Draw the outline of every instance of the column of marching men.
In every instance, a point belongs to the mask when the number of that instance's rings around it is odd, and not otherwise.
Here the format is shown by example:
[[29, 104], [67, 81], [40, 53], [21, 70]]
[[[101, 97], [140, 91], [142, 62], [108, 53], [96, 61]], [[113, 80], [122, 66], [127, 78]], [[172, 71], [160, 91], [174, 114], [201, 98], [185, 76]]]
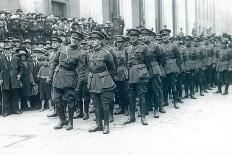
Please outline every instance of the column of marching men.
[[[123, 124], [129, 124], [136, 121], [136, 110], [141, 120], [141, 125], [148, 125], [146, 117], [149, 113], [154, 115], [154, 118], [159, 118], [160, 113], [166, 113], [165, 107], [172, 103], [175, 109], [180, 109], [179, 103], [183, 103], [186, 98], [196, 99], [196, 96], [203, 96], [207, 94], [209, 90], [217, 87], [215, 94], [227, 95], [229, 86], [232, 81], [232, 43], [229, 37], [218, 36], [214, 35], [208, 36], [170, 36], [171, 30], [164, 28], [157, 34], [151, 30], [144, 28], [139, 29], [129, 29], [125, 35], [118, 35], [112, 38], [100, 30], [87, 33], [76, 31], [70, 31], [71, 36], [64, 41], [57, 36], [52, 36], [49, 42], [37, 42], [33, 47], [29, 38], [21, 43], [18, 39], [10, 38], [0, 41], [0, 73], [2, 113], [4, 117], [12, 113], [18, 114], [22, 113], [22, 109], [30, 109], [34, 104], [40, 107], [40, 111], [44, 111], [46, 107], [55, 111], [47, 117], [54, 117], [58, 116], [60, 122], [53, 129], [62, 129], [65, 125], [67, 130], [73, 129], [73, 119], [82, 118], [85, 120], [89, 119], [89, 113], [95, 113], [95, 119], [96, 125], [88, 131], [90, 132], [103, 131], [104, 135], [109, 133], [109, 124], [114, 121], [114, 115], [124, 115], [128, 117]], [[113, 106], [118, 104], [118, 109]]]

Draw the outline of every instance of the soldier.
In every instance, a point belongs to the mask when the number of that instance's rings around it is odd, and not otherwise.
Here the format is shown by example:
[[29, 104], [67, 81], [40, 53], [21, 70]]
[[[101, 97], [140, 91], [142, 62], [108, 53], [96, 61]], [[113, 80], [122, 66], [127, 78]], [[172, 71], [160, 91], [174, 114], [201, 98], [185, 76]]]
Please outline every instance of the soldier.
[[222, 88], [221, 88], [224, 83], [225, 85], [225, 90], [222, 95], [226, 95], [228, 94], [229, 82], [230, 84], [229, 77], [229, 72], [231, 69], [231, 55], [232, 51], [229, 47], [228, 49], [228, 40], [224, 38], [221, 41], [221, 47], [219, 55], [219, 58], [217, 66], [217, 70], [218, 76], [217, 75], [218, 85], [218, 91], [217, 89], [216, 93], [222, 93]]
[[[113, 102], [114, 98], [114, 93], [113, 91], [115, 87], [115, 84], [112, 77], [114, 76], [115, 72], [115, 67], [112, 55], [110, 52], [102, 48], [101, 43], [104, 38], [104, 35], [100, 32], [96, 31], [92, 31], [94, 32], [91, 32], [89, 37], [91, 41], [91, 46], [92, 50], [87, 54], [87, 67], [89, 68], [88, 81], [87, 86], [89, 90], [90, 94], [90, 96], [95, 107], [96, 122], [97, 124], [94, 128], [89, 130], [89, 132], [103, 131], [103, 134], [108, 134], [109, 132], [109, 105]], [[104, 127], [102, 127], [102, 117], [104, 121]]]
[[[53, 36], [51, 39], [51, 46], [52, 50], [49, 51], [49, 61], [50, 59], [49, 64], [49, 66], [51, 66], [56, 54], [60, 47], [60, 45], [62, 42], [62, 40], [58, 37]], [[56, 106], [53, 101], [52, 101], [54, 105], [52, 106], [54, 106], [54, 110], [53, 113], [50, 114], [46, 116], [48, 117], [55, 117], [59, 114], [57, 114], [57, 110]], [[53, 90], [52, 88], [51, 92], [51, 94]]]
[[[194, 39], [190, 36], [186, 36], [185, 39], [185, 43], [186, 47], [187, 55], [185, 62], [186, 64], [187, 62], [189, 66], [185, 66], [189, 68], [186, 68], [185, 81], [185, 98], [188, 98], [190, 96], [190, 98], [195, 99], [197, 99], [194, 96], [194, 85], [195, 87], [194, 79], [196, 75], [197, 65], [198, 55], [198, 51], [194, 43], [192, 46], [192, 41], [198, 41], [196, 40], [192, 40]], [[190, 94], [189, 93], [190, 90]]]
[[144, 28], [140, 30], [142, 35], [142, 38], [141, 38], [143, 42], [147, 47], [148, 51], [146, 55], [146, 62], [148, 67], [148, 71], [151, 77], [150, 78], [147, 86], [148, 88], [148, 100], [149, 98], [151, 103], [154, 107], [154, 116], [155, 118], [159, 118], [159, 112], [160, 110], [163, 114], [165, 111], [160, 101], [162, 96], [162, 86], [160, 77], [161, 73], [161, 71], [159, 65], [159, 64], [163, 64], [165, 63], [165, 59], [164, 54], [159, 45], [153, 42], [153, 38], [154, 38], [156, 34], [152, 31]]
[[[87, 67], [85, 67], [85, 77], [82, 81], [81, 86], [80, 84], [80, 89], [79, 94], [76, 95], [76, 103], [77, 113], [74, 113], [74, 119], [79, 118], [83, 118], [83, 120], [87, 120], [89, 117], [89, 111], [90, 95], [89, 91], [87, 87], [87, 78], [89, 71]], [[82, 53], [86, 56], [89, 51], [88, 43], [87, 40], [82, 40], [80, 47]]]
[[120, 104], [119, 105], [119, 110], [114, 113], [115, 115], [124, 114], [127, 116], [129, 115], [128, 106], [129, 105], [128, 94], [127, 82], [128, 78], [128, 71], [126, 67], [127, 66], [126, 57], [126, 53], [125, 53], [128, 47], [128, 43], [130, 38], [127, 36], [121, 35], [117, 35], [119, 36], [116, 36], [116, 47], [117, 65], [117, 71], [115, 76], [114, 77], [116, 85], [115, 94], [116, 92], [116, 103]]
[[[104, 36], [104, 40], [102, 42], [102, 48], [110, 52], [112, 55], [114, 62], [115, 66], [115, 70], [117, 70], [117, 58], [115, 49], [112, 47], [111, 46], [110, 40], [112, 39], [105, 33], [103, 31], [102, 33]], [[112, 122], [114, 121], [113, 113], [114, 109], [114, 102], [112, 102], [109, 106], [111, 107], [109, 107], [110, 109], [110, 113], [109, 117], [110, 115], [109, 121]]]
[[141, 117], [141, 121], [142, 125], [148, 125], [148, 124], [145, 118], [146, 112], [146, 106], [145, 95], [147, 91], [147, 83], [149, 79], [150, 76], [148, 70], [147, 71], [146, 61], [148, 50], [146, 45], [140, 43], [139, 40], [141, 32], [137, 29], [131, 29], [127, 32], [131, 38], [131, 46], [129, 46], [126, 52], [126, 57], [127, 65], [129, 72], [128, 84], [129, 90], [129, 104], [130, 114], [129, 118], [123, 123], [128, 124], [136, 121], [135, 115], [136, 103], [136, 97], [138, 97], [140, 106]]
[[170, 43], [169, 37], [171, 32], [172, 31], [168, 29], [164, 29], [159, 32], [162, 34], [163, 38], [163, 43], [162, 45], [167, 59], [167, 63], [164, 66], [165, 74], [166, 74], [164, 90], [164, 100], [166, 107], [168, 104], [168, 93], [170, 92], [170, 88], [172, 91], [174, 106], [176, 109], [180, 109], [179, 108], [177, 100], [177, 87], [176, 89], [177, 83], [177, 79], [178, 75], [180, 72], [179, 68], [180, 64], [180, 53], [176, 44], [171, 42]]
[[[60, 121], [58, 125], [53, 128], [56, 129], [60, 129], [65, 125], [67, 125], [67, 130], [73, 130], [73, 126], [74, 102], [75, 97], [74, 92], [74, 88], [77, 93], [80, 89], [80, 83], [82, 82], [83, 78], [83, 58], [79, 48], [80, 42], [84, 39], [84, 35], [78, 32], [73, 31], [71, 34], [71, 45], [69, 46], [62, 46], [56, 54], [51, 67], [50, 74], [49, 78], [47, 82], [50, 82], [53, 78], [53, 83], [52, 81], [53, 86], [52, 99], [53, 101], [56, 105]], [[65, 117], [65, 112], [64, 110], [67, 103], [68, 109], [68, 124]], [[76, 74], [76, 72], [77, 67], [78, 68], [78, 72]], [[78, 82], [76, 78], [76, 77], [78, 77]]]

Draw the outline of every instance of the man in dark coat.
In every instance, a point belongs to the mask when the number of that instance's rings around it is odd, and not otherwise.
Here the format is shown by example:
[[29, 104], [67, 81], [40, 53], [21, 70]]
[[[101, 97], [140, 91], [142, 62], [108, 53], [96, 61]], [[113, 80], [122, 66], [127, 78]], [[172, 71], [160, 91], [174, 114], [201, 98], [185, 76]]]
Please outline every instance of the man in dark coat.
[[[84, 39], [84, 35], [83, 34], [78, 32], [72, 31], [71, 40], [71, 45], [67, 46], [62, 46], [56, 54], [52, 64], [52, 66], [50, 70], [50, 74], [49, 79], [46, 81], [49, 82], [53, 80], [52, 85], [53, 83], [52, 99], [53, 101], [56, 105], [60, 121], [58, 125], [53, 128], [56, 129], [61, 129], [64, 125], [68, 125], [66, 129], [68, 130], [72, 130], [73, 128], [73, 120], [75, 100], [74, 89], [78, 92], [80, 91], [80, 86], [84, 77], [84, 61], [83, 63], [84, 58], [82, 57], [82, 53], [79, 48], [80, 42]], [[65, 105], [69, 106], [68, 107], [68, 122], [66, 121], [64, 108], [65, 110]], [[78, 72], [77, 70], [78, 67]], [[77, 79], [78, 76], [78, 81]]]
[[124, 114], [127, 116], [129, 115], [128, 106], [129, 106], [128, 91], [127, 84], [128, 76], [128, 72], [126, 58], [126, 51], [128, 47], [128, 43], [130, 39], [128, 36], [121, 35], [117, 35], [116, 38], [116, 45], [117, 67], [117, 71], [115, 76], [114, 77], [116, 86], [115, 93], [116, 97], [115, 98], [115, 102], [119, 104], [119, 110], [114, 113], [115, 115]]
[[171, 30], [167, 29], [164, 29], [159, 32], [162, 34], [164, 40], [162, 46], [167, 59], [167, 63], [164, 66], [165, 74], [166, 72], [164, 91], [164, 97], [165, 105], [168, 105], [168, 95], [171, 89], [172, 92], [174, 105], [175, 109], [179, 109], [178, 103], [177, 92], [177, 79], [178, 75], [180, 72], [179, 68], [180, 64], [180, 53], [177, 45], [176, 44], [171, 42], [170, 40], [170, 36]]
[[159, 46], [159, 45], [153, 42], [152, 41], [156, 34], [152, 31], [144, 28], [140, 30], [142, 35], [142, 40], [147, 47], [148, 51], [146, 57], [146, 62], [148, 67], [148, 71], [151, 77], [150, 78], [148, 84], [148, 98], [150, 102], [146, 101], [152, 105], [147, 104], [147, 106], [154, 106], [154, 117], [157, 118], [159, 117], [159, 111], [164, 112], [163, 106], [160, 101], [162, 96], [160, 95], [162, 94], [161, 79], [160, 80], [161, 71], [159, 65], [160, 64], [164, 64], [165, 62], [165, 57], [163, 52]]
[[141, 116], [141, 121], [142, 125], [146, 125], [148, 124], [145, 118], [146, 112], [146, 106], [145, 95], [147, 91], [147, 83], [149, 79], [150, 76], [147, 68], [148, 68], [146, 61], [148, 52], [147, 46], [139, 42], [139, 38], [141, 33], [138, 29], [130, 29], [128, 32], [129, 36], [130, 34], [132, 44], [128, 49], [126, 52], [126, 58], [129, 75], [128, 81], [129, 93], [129, 104], [130, 114], [129, 118], [125, 121], [125, 125], [136, 121], [135, 115], [136, 103], [136, 97], [140, 98], [139, 99], [140, 108]]
[[0, 59], [0, 71], [1, 75], [0, 79], [2, 87], [3, 107], [4, 114], [3, 115], [4, 117], [9, 115], [11, 112], [17, 114], [23, 113], [19, 110], [18, 99], [19, 101], [19, 89], [21, 88], [21, 84], [20, 79], [23, 73], [23, 66], [20, 60], [17, 56], [12, 55], [12, 51], [10, 47], [5, 47], [4, 52], [4, 57], [3, 55]]
[[[95, 127], [94, 128], [89, 130], [91, 132], [102, 131], [103, 129], [103, 134], [108, 134], [109, 132], [109, 115], [110, 111], [109, 107], [112, 102], [113, 102], [114, 98], [114, 93], [113, 91], [115, 87], [115, 84], [112, 77], [114, 76], [115, 72], [115, 67], [112, 54], [108, 51], [102, 48], [102, 47], [101, 43], [104, 38], [103, 34], [102, 33], [97, 31], [92, 31], [94, 32], [90, 33], [91, 45], [92, 50], [87, 54], [86, 62], [89, 69], [88, 79], [87, 86], [89, 90], [90, 94], [90, 96], [95, 107], [96, 123], [97, 123]], [[104, 126], [103, 128], [102, 122], [102, 118], [104, 121]]]

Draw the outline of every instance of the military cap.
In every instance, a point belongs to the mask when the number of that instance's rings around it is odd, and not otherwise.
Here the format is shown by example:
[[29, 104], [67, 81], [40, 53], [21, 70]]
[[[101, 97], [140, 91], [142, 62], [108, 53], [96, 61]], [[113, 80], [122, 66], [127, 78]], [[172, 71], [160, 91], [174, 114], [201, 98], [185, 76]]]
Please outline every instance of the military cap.
[[168, 35], [172, 32], [171, 31], [170, 29], [165, 29], [167, 28], [163, 29], [160, 31], [160, 34], [164, 35]]
[[40, 44], [45, 45], [45, 43], [41, 41], [39, 41], [35, 43], [37, 44], [35, 45], [42, 45]]
[[107, 33], [102, 32], [103, 36], [104, 34], [104, 39], [108, 40], [112, 39], [108, 36], [110, 35], [105, 34]]
[[20, 48], [16, 49], [17, 56], [22, 55], [27, 55], [28, 54], [28, 50], [25, 48]]
[[11, 21], [12, 20], [18, 19], [20, 18], [16, 15], [11, 15], [13, 16], [10, 16]]
[[222, 38], [224, 39], [221, 39], [221, 44], [228, 44], [229, 43], [227, 39], [226, 38]]
[[51, 38], [51, 42], [56, 42], [61, 43], [62, 41], [62, 39], [56, 36], [52, 36]]
[[51, 42], [50, 41], [46, 41], [45, 45], [46, 44], [51, 44]]
[[198, 37], [195, 37], [191, 40], [194, 42], [200, 42], [202, 40]]
[[140, 30], [141, 34], [150, 35], [151, 36], [155, 36], [156, 35], [155, 32], [152, 31], [152, 30], [144, 28], [143, 28], [141, 29]]
[[95, 38], [100, 39], [98, 40], [103, 40], [105, 37], [104, 36], [101, 32], [97, 31], [92, 31], [89, 35], [89, 37], [90, 39]]
[[185, 35], [185, 41], [192, 41], [194, 38], [191, 36], [187, 35], [186, 37]]
[[14, 40], [14, 38], [13, 37], [9, 37], [7, 38], [10, 42]]
[[25, 39], [27, 40], [23, 41], [24, 44], [29, 43], [31, 44], [32, 43], [30, 39]]
[[79, 38], [80, 39], [84, 39], [85, 37], [85, 35], [79, 32], [75, 31], [71, 31], [71, 36], [77, 39]]
[[129, 36], [133, 36], [137, 35], [137, 36], [141, 34], [140, 30], [133, 28], [128, 30], [128, 34]]
[[162, 35], [163, 34], [158, 34], [155, 36], [155, 40], [163, 40]]
[[183, 38], [179, 35], [175, 35], [174, 38], [174, 40], [179, 41], [183, 40], [181, 39]]
[[114, 41], [119, 42], [124, 42], [129, 41], [129, 37], [124, 35], [117, 35], [116, 38], [116, 40]]
[[65, 21], [69, 20], [65, 17], [61, 19], [61, 21]]
[[45, 51], [44, 51], [40, 49], [36, 48], [37, 49], [33, 49], [32, 52], [32, 53], [37, 54], [45, 54]]
[[15, 38], [14, 37], [13, 42], [20, 42], [20, 40]]

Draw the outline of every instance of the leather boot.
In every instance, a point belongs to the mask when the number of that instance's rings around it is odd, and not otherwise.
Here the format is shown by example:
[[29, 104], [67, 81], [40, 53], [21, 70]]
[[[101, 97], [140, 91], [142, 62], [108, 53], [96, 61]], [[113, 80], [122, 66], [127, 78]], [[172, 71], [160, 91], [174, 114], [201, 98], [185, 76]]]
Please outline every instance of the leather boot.
[[90, 119], [89, 118], [89, 114], [88, 113], [84, 113], [83, 121], [84, 120]]
[[109, 122], [114, 122], [114, 118], [113, 113], [110, 112], [109, 117]]
[[103, 134], [108, 134], [109, 132], [109, 120], [110, 112], [107, 110], [103, 110], [104, 126], [103, 129]]
[[125, 124], [129, 124], [136, 121], [135, 116], [135, 103], [130, 103], [129, 107], [130, 111], [129, 118], [123, 123]]
[[54, 107], [54, 111], [50, 114], [47, 115], [47, 117], [54, 117], [58, 116], [58, 114], [56, 106]]
[[158, 109], [160, 108], [156, 107], [154, 109], [154, 118], [159, 118], [159, 110]]
[[227, 95], [228, 93], [229, 84], [228, 83], [225, 87], [225, 90], [223, 94], [221, 95]]
[[92, 127], [94, 128], [89, 129], [89, 132], [92, 132], [103, 131], [102, 120], [100, 110], [95, 109], [96, 121], [96, 126]]
[[74, 111], [74, 107], [68, 107], [68, 125], [66, 129], [67, 130], [72, 130], [73, 128], [73, 119]]
[[67, 121], [65, 117], [64, 108], [65, 107], [61, 104], [60, 104], [56, 106], [57, 108], [58, 115], [60, 120], [57, 126], [54, 127], [54, 129], [59, 129], [63, 128], [63, 126], [67, 125]]
[[200, 96], [204, 96], [204, 95], [203, 91], [200, 91]]
[[220, 85], [218, 85], [218, 90], [214, 93], [217, 94], [222, 93], [222, 90]]
[[141, 121], [142, 125], [148, 125], [148, 124], [145, 118], [146, 114], [146, 106], [145, 97], [144, 100], [141, 96], [140, 101], [140, 107], [141, 117]]
[[173, 99], [174, 103], [174, 107], [175, 109], [179, 109], [179, 106], [178, 105], [176, 92], [173, 92], [174, 100]]
[[159, 107], [159, 112], [162, 113], [166, 113], [165, 109], [163, 107]]
[[129, 111], [127, 106], [125, 109], [124, 115], [126, 116], [129, 116]]

